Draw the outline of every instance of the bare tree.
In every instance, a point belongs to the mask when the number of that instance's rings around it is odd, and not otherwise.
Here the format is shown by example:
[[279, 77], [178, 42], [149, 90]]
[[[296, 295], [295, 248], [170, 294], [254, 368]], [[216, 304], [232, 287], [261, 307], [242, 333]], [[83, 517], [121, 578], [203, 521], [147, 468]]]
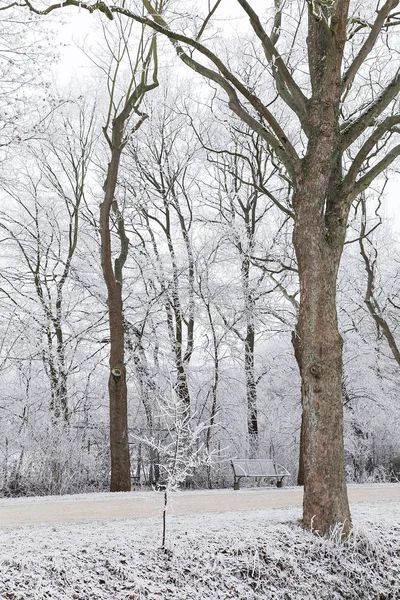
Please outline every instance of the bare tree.
[[[88, 116], [83, 109], [79, 111], [79, 125], [73, 124], [69, 117], [62, 118], [62, 130], [65, 143], [56, 145], [51, 140], [41, 145], [40, 149], [34, 151], [34, 170], [38, 175], [26, 174], [24, 186], [7, 186], [6, 190], [10, 209], [1, 215], [0, 229], [7, 232], [10, 240], [17, 248], [27, 273], [22, 276], [19, 263], [3, 275], [10, 287], [9, 297], [18, 305], [21, 295], [27, 301], [31, 300], [30, 289], [32, 285], [43, 316], [35, 316], [36, 310], [32, 309], [32, 315], [44, 337], [44, 343], [40, 344], [44, 368], [50, 382], [51, 401], [50, 406], [55, 422], [69, 422], [70, 410], [68, 403], [68, 379], [70, 367], [67, 363], [67, 349], [69, 342], [65, 324], [66, 310], [64, 299], [65, 286], [69, 283], [74, 256], [77, 249], [85, 184], [93, 149], [93, 114]], [[21, 285], [21, 278], [29, 283], [29, 288]], [[53, 200], [47, 208], [49, 199]]]
[[[42, 136], [48, 125], [47, 116], [53, 112], [54, 108], [58, 103], [50, 90], [43, 74], [45, 65], [55, 58], [54, 50], [45, 29], [37, 18], [28, 21], [21, 19], [15, 2], [9, 10], [6, 6], [0, 8], [1, 15], [0, 28], [0, 73], [1, 77], [0, 98], [0, 160], [3, 165], [20, 151], [21, 146], [27, 141]], [[3, 173], [1, 177], [7, 179], [7, 174]]]
[[[262, 281], [263, 277], [259, 270], [255, 277], [252, 271], [257, 270], [252, 259], [256, 251], [258, 226], [271, 206], [260, 193], [246, 182], [246, 166], [237, 148], [231, 154], [219, 155], [213, 161], [216, 167], [216, 174], [219, 179], [218, 192], [219, 214], [222, 224], [229, 229], [229, 236], [237, 252], [240, 268], [241, 294], [243, 301], [241, 318], [236, 314], [234, 323], [230, 324], [227, 314], [222, 315], [228, 328], [236, 334], [243, 344], [245, 382], [246, 386], [247, 424], [249, 455], [254, 458], [258, 453], [258, 441], [259, 427], [257, 409], [257, 392], [255, 362], [257, 305], [263, 294]], [[239, 319], [244, 321], [244, 331], [241, 330]], [[220, 307], [221, 313], [225, 312], [224, 307]], [[209, 154], [210, 161], [213, 155]]]
[[[111, 491], [122, 491], [131, 490], [128, 434], [126, 370], [124, 357], [125, 347], [125, 326], [122, 291], [123, 279], [123, 270], [128, 254], [129, 240], [126, 234], [123, 215], [116, 196], [122, 153], [131, 135], [140, 127], [148, 116], [140, 109], [146, 94], [158, 86], [157, 73], [157, 53], [155, 36], [147, 38], [143, 26], [137, 49], [137, 56], [133, 55], [128, 43], [132, 30], [132, 22], [125, 26], [118, 22], [118, 33], [117, 46], [114, 56], [114, 62], [109, 71], [108, 85], [110, 102], [106, 123], [103, 130], [110, 154], [104, 186], [104, 199], [100, 206], [100, 217], [99, 222], [101, 246], [101, 261], [104, 279], [107, 287], [107, 299], [110, 335], [110, 369], [108, 387], [109, 391], [110, 415]], [[126, 59], [131, 70], [129, 83], [121, 98], [117, 95], [119, 70], [123, 68]], [[119, 252], [113, 263], [112, 240], [112, 224], [114, 220], [119, 244]], [[136, 123], [130, 123], [135, 115]]]
[[224, 244], [234, 246], [240, 272], [240, 290], [238, 296], [242, 302], [241, 309], [235, 304], [233, 317], [229, 317], [229, 309], [224, 305], [217, 307], [227, 329], [235, 333], [243, 345], [243, 357], [246, 395], [249, 456], [256, 457], [259, 451], [259, 429], [257, 387], [264, 375], [256, 364], [256, 341], [262, 327], [271, 328], [271, 322], [277, 321], [286, 328], [295, 326], [280, 307], [277, 311], [265, 297], [282, 296], [298, 311], [298, 303], [295, 296], [291, 296], [285, 287], [282, 274], [296, 273], [297, 269], [289, 264], [294, 260], [284, 258], [287, 242], [286, 229], [291, 232], [292, 217], [289, 203], [281, 201], [282, 193], [289, 185], [281, 178], [273, 157], [264, 141], [258, 134], [236, 122], [230, 122], [228, 138], [219, 130], [219, 139], [212, 130], [213, 139], [205, 140], [210, 135], [210, 131], [196, 132], [207, 154], [208, 161], [214, 166], [212, 182], [204, 181], [206, 199], [204, 203], [210, 211], [202, 217], [209, 220], [209, 227], [219, 226]]
[[165, 313], [165, 322], [174, 362], [174, 370], [176, 374], [176, 392], [190, 410], [191, 401], [187, 370], [190, 364], [194, 348], [195, 302], [194, 289], [195, 261], [192, 241], [193, 203], [193, 191], [197, 192], [195, 177], [191, 172], [190, 165], [196, 153], [196, 148], [182, 135], [181, 130], [184, 126], [183, 120], [166, 107], [161, 112], [159, 121], [152, 124], [145, 138], [138, 145], [131, 144], [128, 151], [132, 160], [132, 165], [125, 177], [128, 189], [135, 198], [136, 218], [135, 235], [141, 242], [142, 250], [155, 269], [150, 276], [156, 274], [157, 288]]

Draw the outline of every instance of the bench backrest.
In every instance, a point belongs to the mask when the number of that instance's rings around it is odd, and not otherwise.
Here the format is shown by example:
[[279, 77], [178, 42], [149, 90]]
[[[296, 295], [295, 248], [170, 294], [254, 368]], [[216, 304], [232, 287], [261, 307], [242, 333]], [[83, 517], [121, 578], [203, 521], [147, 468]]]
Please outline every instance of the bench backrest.
[[276, 468], [273, 460], [269, 459], [245, 459], [241, 460], [232, 460], [232, 465], [234, 472], [236, 476], [270, 476], [276, 474]]

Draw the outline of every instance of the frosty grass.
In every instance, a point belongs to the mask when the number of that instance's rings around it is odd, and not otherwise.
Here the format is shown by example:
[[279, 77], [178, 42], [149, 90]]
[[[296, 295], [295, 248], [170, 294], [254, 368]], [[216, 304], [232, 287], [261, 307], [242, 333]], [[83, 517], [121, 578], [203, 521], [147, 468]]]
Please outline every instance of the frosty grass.
[[167, 551], [160, 550], [161, 518], [103, 521], [92, 523], [49, 526], [29, 526], [0, 529], [0, 600], [141, 600], [234, 600], [279, 600], [400, 600], [400, 505], [388, 502], [379, 504], [358, 504], [352, 507], [356, 530], [350, 540], [343, 544], [334, 539], [324, 539], [302, 530], [298, 523], [301, 509], [286, 509], [215, 514], [203, 514], [169, 517], [167, 533]]

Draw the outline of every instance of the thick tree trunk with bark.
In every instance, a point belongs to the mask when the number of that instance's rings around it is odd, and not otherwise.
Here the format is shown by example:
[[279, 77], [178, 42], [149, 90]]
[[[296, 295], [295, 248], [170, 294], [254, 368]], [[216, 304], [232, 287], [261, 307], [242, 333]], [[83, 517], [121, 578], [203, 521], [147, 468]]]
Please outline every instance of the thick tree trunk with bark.
[[[351, 523], [344, 469], [342, 379], [342, 341], [338, 328], [336, 305], [336, 292], [337, 274], [344, 243], [345, 227], [337, 225], [335, 235], [331, 235], [329, 224], [329, 211], [323, 216], [324, 197], [329, 196], [318, 192], [312, 183], [319, 179], [314, 175], [313, 179], [306, 170], [304, 183], [295, 195], [296, 220], [293, 239], [299, 266], [300, 292], [300, 309], [295, 341], [295, 348], [302, 381], [302, 410], [301, 446], [302, 475], [305, 489], [303, 511], [304, 525], [327, 534], [334, 523], [342, 523], [344, 534], [348, 533]], [[328, 174], [325, 183], [319, 178], [323, 186], [332, 186], [332, 160], [330, 169], [322, 171]], [[314, 168], [319, 169], [319, 163], [313, 160]]]
[[130, 457], [128, 439], [127, 393], [125, 364], [124, 363], [124, 321], [122, 295], [122, 267], [125, 261], [127, 249], [123, 247], [128, 241], [122, 237], [121, 242], [121, 254], [115, 262], [115, 273], [112, 263], [110, 222], [111, 210], [113, 205], [121, 156], [122, 126], [115, 120], [113, 126], [113, 141], [112, 154], [107, 173], [107, 177], [104, 187], [105, 196], [103, 202], [100, 206], [100, 227], [102, 266], [104, 279], [107, 287], [107, 300], [109, 316], [110, 340], [110, 354], [109, 361], [110, 369], [108, 387], [109, 393], [111, 474], [110, 491], [127, 491], [131, 490], [130, 467]]
[[[293, 240], [297, 257], [300, 283], [300, 301], [298, 322], [295, 340], [295, 353], [302, 379], [302, 429], [301, 434], [304, 489], [303, 524], [326, 534], [335, 523], [342, 523], [344, 535], [351, 529], [351, 522], [344, 467], [342, 380], [342, 340], [339, 333], [336, 305], [336, 288], [338, 271], [344, 245], [349, 204], [342, 194], [342, 182], [338, 108], [340, 89], [340, 73], [336, 70], [337, 78], [331, 77], [329, 86], [323, 76], [324, 86], [314, 91], [319, 95], [318, 101], [311, 101], [308, 112], [312, 130], [306, 155], [302, 162], [302, 171], [293, 199], [296, 218], [294, 227]], [[310, 25], [310, 37], [315, 34], [315, 26]], [[317, 64], [315, 79], [320, 80]]]
[[323, 533], [328, 532], [333, 523], [342, 522], [346, 533], [351, 525], [344, 470], [342, 380], [342, 342], [338, 329], [336, 306], [336, 277], [338, 264], [321, 229], [317, 232], [310, 221], [307, 227], [295, 228], [294, 241], [299, 262], [303, 267], [299, 269], [301, 295], [299, 317], [295, 344], [302, 381], [302, 406], [303, 410], [302, 431], [302, 455], [305, 492], [304, 496], [303, 519], [305, 525]]
[[[128, 254], [129, 241], [126, 235], [124, 221], [115, 196], [122, 153], [128, 139], [123, 132], [133, 113], [140, 117], [131, 130], [131, 133], [137, 131], [148, 116], [138, 110], [145, 94], [158, 86], [156, 64], [154, 64], [153, 82], [148, 85], [147, 80], [149, 67], [152, 62], [156, 63], [156, 45], [154, 37], [145, 55], [139, 56], [133, 70], [130, 91], [125, 98], [119, 113], [111, 121], [110, 114], [107, 124], [103, 129], [111, 154], [104, 186], [104, 199], [100, 207], [101, 261], [104, 279], [107, 287], [107, 300], [109, 316], [110, 338], [110, 369], [108, 386], [109, 392], [110, 419], [111, 491], [127, 491], [131, 490], [130, 458], [128, 432], [127, 393], [125, 358], [125, 324], [122, 294], [123, 270]], [[111, 212], [113, 213], [120, 245], [119, 252], [113, 264], [110, 226]], [[140, 82], [135, 86], [136, 70], [141, 70]], [[115, 99], [111, 95], [110, 99], [111, 107]], [[120, 65], [117, 60], [116, 76]]]
[[[329, 28], [323, 17], [320, 21], [311, 14], [309, 18], [309, 61], [313, 95], [306, 105], [310, 140], [297, 177], [293, 201], [295, 216], [293, 239], [298, 263], [300, 286], [300, 307], [295, 342], [295, 352], [302, 380], [302, 454], [304, 485], [303, 520], [305, 526], [327, 534], [335, 523], [342, 523], [344, 535], [350, 531], [351, 525], [344, 466], [342, 385], [342, 340], [339, 333], [336, 306], [336, 293], [337, 275], [344, 244], [349, 203], [342, 190], [342, 157], [339, 124], [339, 111], [341, 88], [341, 67], [347, 22], [338, 2]], [[348, 3], [344, 0], [342, 9], [347, 13]]]

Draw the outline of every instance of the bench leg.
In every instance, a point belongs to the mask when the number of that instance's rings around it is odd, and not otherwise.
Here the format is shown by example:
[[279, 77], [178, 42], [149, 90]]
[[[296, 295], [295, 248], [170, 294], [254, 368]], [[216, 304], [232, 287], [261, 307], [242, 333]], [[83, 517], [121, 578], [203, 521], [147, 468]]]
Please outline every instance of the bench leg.
[[237, 491], [238, 490], [240, 490], [240, 478], [237, 478], [236, 480], [235, 478], [234, 485], [233, 489]]
[[277, 479], [276, 486], [278, 488], [282, 488], [283, 486], [283, 479], [279, 479], [278, 481]]

